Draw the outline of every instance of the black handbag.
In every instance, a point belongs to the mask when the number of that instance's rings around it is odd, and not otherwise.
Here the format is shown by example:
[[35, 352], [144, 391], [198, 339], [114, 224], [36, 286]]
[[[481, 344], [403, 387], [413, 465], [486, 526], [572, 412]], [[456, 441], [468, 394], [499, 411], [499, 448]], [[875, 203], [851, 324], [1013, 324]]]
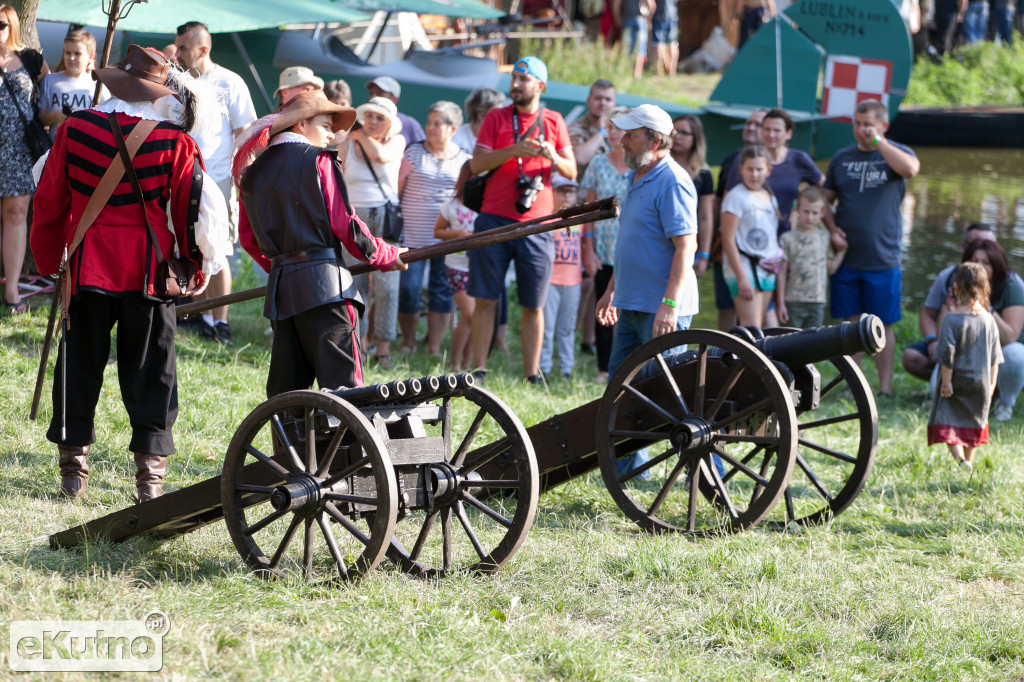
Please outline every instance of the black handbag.
[[487, 181], [494, 172], [493, 170], [487, 172], [469, 177], [464, 184], [463, 191], [463, 198], [462, 202], [466, 207], [475, 212], [479, 213], [482, 207]]
[[52, 146], [52, 142], [44, 126], [38, 118], [37, 109], [32, 118], [28, 120], [19, 106], [15, 93], [7, 78], [7, 73], [0, 68], [0, 74], [11, 98], [13, 106], [17, 111], [23, 126], [26, 143], [30, 151], [33, 161], [39, 160]]
[[381, 238], [388, 242], [400, 245], [404, 237], [404, 221], [401, 206], [388, 200], [386, 194], [364, 149], [357, 140], [356, 144], [359, 148], [374, 180], [387, 202], [385, 206], [385, 212], [382, 225]]

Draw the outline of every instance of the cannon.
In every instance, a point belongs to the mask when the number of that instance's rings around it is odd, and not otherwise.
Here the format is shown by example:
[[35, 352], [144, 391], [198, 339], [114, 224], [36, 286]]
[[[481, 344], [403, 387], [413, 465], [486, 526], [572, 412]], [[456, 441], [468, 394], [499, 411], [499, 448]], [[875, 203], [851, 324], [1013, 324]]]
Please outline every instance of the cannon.
[[[300, 576], [308, 580], [350, 580], [366, 574], [386, 557], [408, 574], [439, 578], [455, 570], [494, 571], [515, 554], [529, 534], [540, 493], [597, 469], [617, 506], [644, 530], [707, 535], [745, 530], [766, 520], [777, 525], [823, 523], [846, 509], [863, 487], [872, 468], [877, 439], [877, 413], [869, 387], [850, 354], [879, 351], [885, 343], [880, 320], [867, 315], [858, 322], [803, 331], [738, 328], [726, 333], [703, 330], [680, 331], [654, 339], [633, 353], [611, 379], [603, 397], [526, 429], [502, 400], [475, 384], [471, 374], [426, 377], [364, 387], [288, 392], [265, 401], [243, 420], [227, 447], [222, 475], [50, 536], [51, 548], [73, 547], [94, 536], [119, 541], [141, 534], [168, 539], [223, 518], [232, 541], [245, 562], [262, 576]], [[619, 466], [644, 447], [651, 453], [647, 463], [626, 472]]]

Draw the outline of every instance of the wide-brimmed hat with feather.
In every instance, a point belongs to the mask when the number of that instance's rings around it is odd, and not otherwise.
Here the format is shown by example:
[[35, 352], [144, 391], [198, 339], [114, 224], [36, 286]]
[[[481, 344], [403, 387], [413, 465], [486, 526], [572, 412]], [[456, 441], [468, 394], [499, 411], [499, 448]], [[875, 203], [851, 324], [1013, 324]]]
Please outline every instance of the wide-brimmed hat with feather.
[[117, 63], [92, 71], [92, 78], [99, 81], [116, 97], [127, 102], [145, 102], [157, 100], [167, 95], [172, 95], [180, 100], [180, 96], [166, 85], [171, 64], [163, 53], [153, 48], [145, 48], [133, 43], [128, 49], [124, 58]]

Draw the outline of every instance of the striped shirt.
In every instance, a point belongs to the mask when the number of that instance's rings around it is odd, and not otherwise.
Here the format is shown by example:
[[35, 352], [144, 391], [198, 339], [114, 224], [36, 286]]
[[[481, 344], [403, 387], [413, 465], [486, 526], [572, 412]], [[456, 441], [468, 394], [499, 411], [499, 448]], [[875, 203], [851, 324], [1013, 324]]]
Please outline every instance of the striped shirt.
[[[58, 270], [65, 246], [71, 243], [78, 221], [102, 175], [118, 152], [106, 115], [91, 109], [74, 112], [59, 129], [35, 196], [31, 244], [40, 274], [52, 274]], [[198, 250], [191, 224], [195, 222], [202, 182], [192, 172], [202, 167], [197, 144], [181, 128], [163, 121], [148, 135], [133, 159], [149, 218], [165, 259], [174, 256], [175, 246], [181, 255], [201, 264], [202, 255]], [[73, 291], [83, 287], [110, 293], [141, 291], [153, 294], [150, 278], [158, 263], [143, 216], [127, 176], [123, 177], [70, 261]], [[126, 139], [140, 119], [119, 112], [116, 117]], [[168, 220], [168, 208], [174, 222]]]
[[403, 247], [418, 248], [439, 242], [434, 236], [434, 228], [442, 205], [454, 196], [455, 188], [462, 166], [472, 157], [460, 149], [442, 159], [435, 158], [425, 147], [423, 143], [415, 143], [406, 148], [405, 159], [411, 168], [406, 180], [401, 200], [404, 223]]

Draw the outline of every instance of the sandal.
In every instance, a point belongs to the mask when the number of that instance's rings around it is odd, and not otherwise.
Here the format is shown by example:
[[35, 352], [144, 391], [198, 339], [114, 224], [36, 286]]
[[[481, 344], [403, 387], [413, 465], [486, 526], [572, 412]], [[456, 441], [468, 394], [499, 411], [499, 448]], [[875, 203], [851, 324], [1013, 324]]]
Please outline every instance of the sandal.
[[378, 355], [373, 355], [374, 360], [379, 367], [383, 369], [388, 370], [392, 369], [391, 359], [389, 354], [382, 354]]
[[6, 303], [9, 316], [14, 316], [26, 314], [28, 313], [28, 305], [24, 300], [20, 299], [15, 303]]

